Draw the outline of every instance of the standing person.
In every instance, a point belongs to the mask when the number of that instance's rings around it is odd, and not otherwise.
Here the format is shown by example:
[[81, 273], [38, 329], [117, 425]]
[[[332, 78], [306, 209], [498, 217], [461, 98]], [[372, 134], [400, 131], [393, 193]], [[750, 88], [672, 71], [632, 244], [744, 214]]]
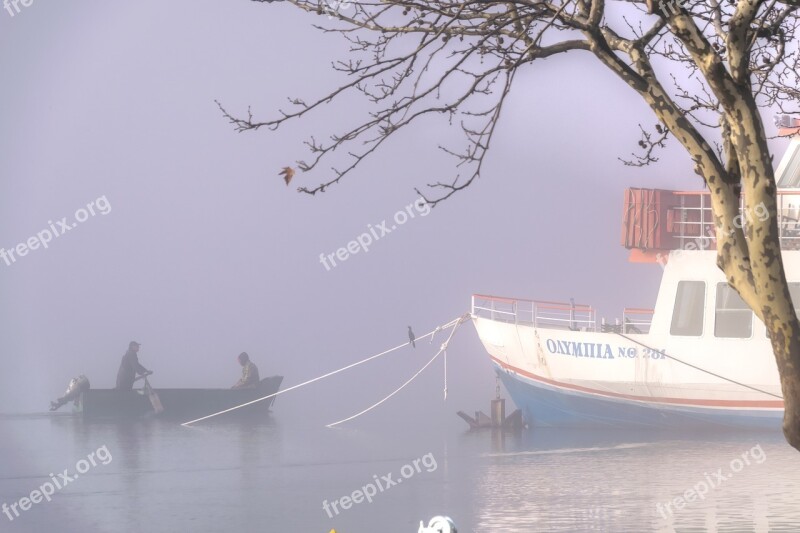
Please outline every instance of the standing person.
[[251, 362], [247, 353], [243, 351], [238, 357], [239, 364], [243, 367], [242, 373], [242, 377], [231, 389], [249, 388], [253, 388], [259, 385], [260, 381], [258, 369], [255, 364]]
[[152, 371], [148, 370], [139, 363], [138, 356], [139, 347], [141, 346], [138, 342], [130, 341], [128, 350], [123, 357], [120, 366], [117, 377], [116, 385], [116, 389], [125, 390], [132, 390], [135, 379], [137, 374], [144, 376], [152, 374]]

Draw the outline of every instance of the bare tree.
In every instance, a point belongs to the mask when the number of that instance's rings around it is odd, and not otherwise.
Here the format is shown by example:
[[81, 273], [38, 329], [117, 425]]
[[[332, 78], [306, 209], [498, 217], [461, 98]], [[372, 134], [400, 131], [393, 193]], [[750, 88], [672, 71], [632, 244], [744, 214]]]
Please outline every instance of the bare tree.
[[744, 230], [736, 221], [742, 195], [744, 209], [751, 214], [762, 202], [771, 214], [777, 214], [776, 183], [759, 108], [797, 112], [799, 58], [796, 37], [800, 0], [670, 0], [655, 6], [655, 0], [520, 0], [511, 1], [373, 0], [343, 4], [314, 0], [285, 0], [303, 10], [321, 15], [322, 31], [338, 33], [350, 43], [351, 57], [334, 63], [334, 68], [346, 74], [347, 83], [309, 103], [299, 99], [290, 100], [293, 107], [272, 120], [256, 121], [249, 110], [245, 119], [220, 108], [238, 131], [278, 128], [282, 123], [306, 115], [346, 93], [361, 92], [374, 109], [357, 124], [323, 141], [312, 137], [307, 143], [311, 160], [297, 162], [301, 172], [321, 171], [322, 161], [343, 160], [318, 186], [298, 190], [313, 195], [340, 181], [398, 131], [427, 116], [443, 116], [460, 127], [465, 137], [463, 149], [441, 148], [456, 158], [458, 173], [452, 179], [429, 184], [424, 199], [434, 206], [470, 185], [478, 177], [516, 73], [530, 63], [573, 51], [589, 53], [611, 70], [651, 107], [659, 123], [652, 129], [642, 128], [641, 153], [627, 164], [645, 165], [657, 160], [656, 153], [671, 138], [683, 146], [709, 190], [717, 233], [718, 265], [730, 283], [767, 327], [779, 370], [785, 406], [784, 433], [789, 444], [800, 450], [800, 326], [790, 298], [780, 251], [777, 216], [754, 217]]

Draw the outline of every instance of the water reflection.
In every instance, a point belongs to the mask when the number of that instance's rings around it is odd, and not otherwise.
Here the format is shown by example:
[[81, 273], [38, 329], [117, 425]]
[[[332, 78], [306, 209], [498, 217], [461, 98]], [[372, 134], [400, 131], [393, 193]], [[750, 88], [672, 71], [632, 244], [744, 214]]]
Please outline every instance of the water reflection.
[[[448, 513], [463, 531], [485, 532], [590, 531], [797, 531], [800, 513], [795, 504], [800, 476], [797, 454], [778, 434], [660, 434], [633, 432], [538, 431], [453, 433], [445, 430], [410, 436], [398, 431], [336, 430], [269, 421], [257, 424], [239, 420], [221, 420], [188, 428], [152, 419], [117, 423], [83, 421], [78, 417], [32, 417], [0, 421], [0, 431], [14, 436], [14, 444], [0, 465], [0, 500], [14, 502], [48, 479], [48, 473], [74, 467], [76, 461], [105, 445], [114, 461], [95, 468], [55, 496], [53, 502], [32, 509], [11, 531], [62, 531], [62, 523], [80, 531], [330, 531], [371, 531], [390, 523], [389, 531], [416, 531], [420, 519]], [[322, 503], [350, 494], [377, 475], [393, 472], [426, 452], [434, 454], [439, 468], [380, 494], [373, 503], [358, 505], [331, 519], [322, 509]], [[711, 479], [715, 483], [699, 498], [686, 492]], [[749, 451], [749, 464], [733, 463]], [[720, 468], [726, 479], [715, 482]]]
[[241, 527], [262, 521], [264, 491], [275, 487], [263, 481], [270, 478], [269, 470], [282, 460], [282, 433], [273, 420], [221, 420], [190, 428], [159, 420], [137, 419], [118, 421], [94, 421], [65, 416], [49, 419], [53, 434], [69, 438], [72, 442], [62, 450], [62, 455], [71, 457], [65, 467], [101, 446], [106, 445], [113, 458], [108, 466], [99, 467], [62, 494], [62, 498], [72, 495], [69, 513], [81, 517], [75, 523], [85, 523], [84, 517], [93, 517], [91, 526], [86, 530], [115, 531], [123, 524], [126, 531], [152, 530], [157, 515], [171, 524], [197, 522], [196, 509], [201, 508], [212, 509], [219, 508], [231, 524]]
[[476, 478], [476, 501], [475, 531], [529, 532], [534, 531], [765, 531], [793, 530], [800, 521], [800, 512], [793, 501], [800, 495], [797, 485], [800, 473], [795, 451], [787, 446], [780, 434], [645, 434], [638, 432], [596, 432], [541, 430], [527, 431], [512, 438], [493, 436], [491, 452], [485, 454]]

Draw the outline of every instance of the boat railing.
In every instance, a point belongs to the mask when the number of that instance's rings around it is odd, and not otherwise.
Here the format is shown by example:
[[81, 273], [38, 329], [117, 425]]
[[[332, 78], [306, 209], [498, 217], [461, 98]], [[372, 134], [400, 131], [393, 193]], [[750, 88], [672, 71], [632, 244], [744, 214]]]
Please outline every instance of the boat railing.
[[623, 311], [622, 332], [625, 334], [648, 333], [650, 329], [654, 312], [654, 309], [638, 308], [629, 308], [625, 307]]
[[536, 300], [516, 299], [477, 294], [473, 294], [472, 299], [472, 315], [502, 322], [530, 325], [555, 329], [564, 329], [578, 331], [596, 331], [597, 327], [596, 316], [596, 310], [585, 304], [581, 304]]
[[[668, 231], [678, 239], [680, 249], [716, 249], [716, 228], [711, 206], [710, 193], [706, 191], [674, 191], [675, 195], [678, 199], [678, 205], [671, 208], [667, 218]], [[780, 241], [782, 248], [792, 250], [800, 249], [800, 190], [780, 190], [777, 195], [777, 221]], [[734, 223], [744, 229], [753, 219], [763, 220], [771, 215], [764, 209], [756, 206], [749, 212], [745, 212], [743, 200], [740, 200], [740, 217]]]

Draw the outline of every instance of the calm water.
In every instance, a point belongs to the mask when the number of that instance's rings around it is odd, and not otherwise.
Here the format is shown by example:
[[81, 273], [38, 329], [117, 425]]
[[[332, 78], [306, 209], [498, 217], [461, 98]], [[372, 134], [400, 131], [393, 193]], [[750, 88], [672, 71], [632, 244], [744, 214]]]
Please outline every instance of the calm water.
[[[52, 502], [41, 501], [12, 521], [0, 513], [0, 532], [122, 532], [297, 532], [304, 533], [417, 532], [420, 522], [442, 513], [452, 516], [462, 532], [601, 531], [800, 531], [800, 455], [785, 445], [779, 434], [665, 435], [560, 431], [528, 431], [520, 434], [462, 433], [448, 429], [426, 431], [424, 437], [408, 440], [397, 428], [384, 431], [330, 430], [281, 419], [256, 427], [232, 422], [189, 428], [153, 421], [130, 424], [88, 423], [71, 416], [37, 416], [0, 417], [0, 503], [11, 504], [50, 480], [49, 473], [76, 473], [77, 462], [95, 451], [95, 466], [80, 465], [86, 472], [52, 495]], [[351, 507], [328, 516], [322, 501], [335, 501], [389, 474], [402, 481]], [[665, 511], [664, 504], [705, 483], [715, 485], [702, 497]], [[746, 453], [749, 464], [734, 461]]]

